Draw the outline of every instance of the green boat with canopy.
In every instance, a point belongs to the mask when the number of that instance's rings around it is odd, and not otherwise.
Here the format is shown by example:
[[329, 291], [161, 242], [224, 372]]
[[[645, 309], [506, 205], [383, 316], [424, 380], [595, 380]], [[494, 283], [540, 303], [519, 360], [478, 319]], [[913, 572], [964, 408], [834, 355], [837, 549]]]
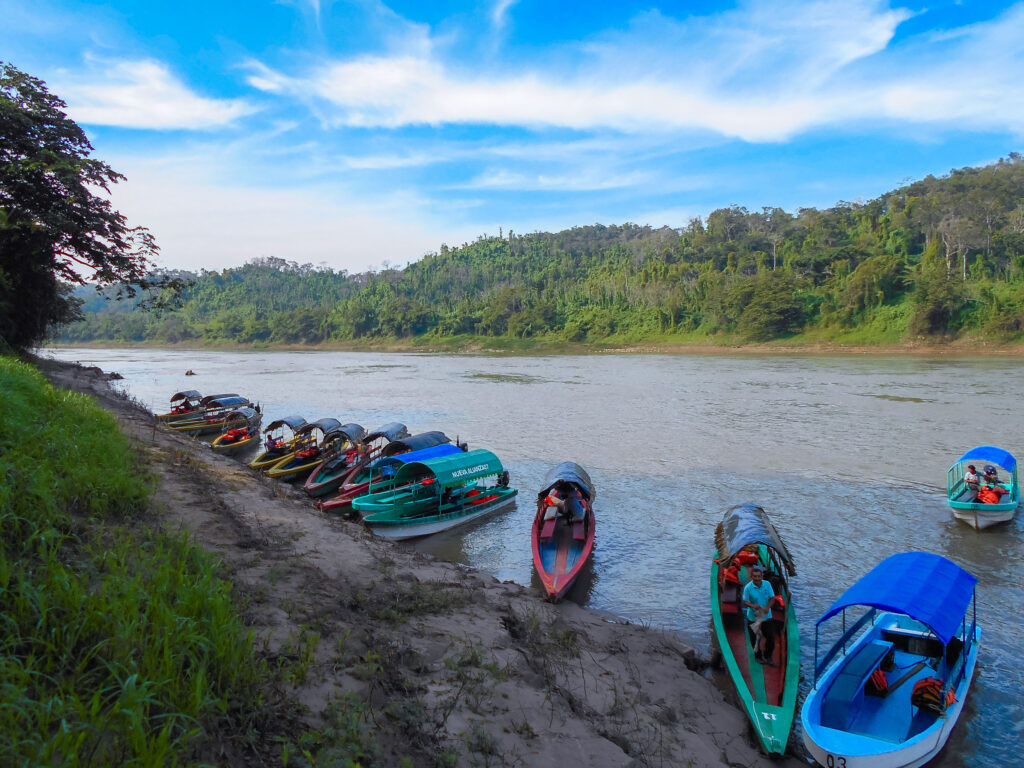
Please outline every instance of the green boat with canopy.
[[498, 457], [490, 451], [479, 449], [402, 464], [397, 470], [389, 488], [379, 492], [370, 491], [367, 495], [356, 498], [352, 503], [355, 510], [365, 515], [364, 521], [376, 535], [395, 540], [407, 539], [437, 533], [508, 507], [513, 503], [518, 490], [508, 487], [509, 478]]
[[[799, 634], [789, 581], [795, 570], [791, 555], [764, 510], [755, 504], [742, 504], [728, 510], [715, 532], [716, 549], [710, 575], [712, 621], [715, 641], [721, 652], [724, 664], [734, 684], [742, 707], [748, 715], [763, 750], [770, 755], [784, 755], [795, 713], [799, 676], [800, 653]], [[765, 581], [770, 584], [775, 597], [769, 603], [769, 614], [754, 637], [758, 647], [764, 638], [766, 652], [762, 654], [752, 643], [742, 600], [743, 588], [752, 579], [752, 570], [759, 565]]]

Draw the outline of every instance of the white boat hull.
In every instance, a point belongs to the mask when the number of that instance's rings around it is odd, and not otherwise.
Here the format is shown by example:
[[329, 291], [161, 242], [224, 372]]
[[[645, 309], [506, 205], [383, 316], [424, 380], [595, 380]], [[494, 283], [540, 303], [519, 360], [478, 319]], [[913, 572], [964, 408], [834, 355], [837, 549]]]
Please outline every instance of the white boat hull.
[[1018, 506], [1014, 505], [1011, 509], [952, 509], [953, 517], [979, 530], [998, 524], [1011, 521], [1016, 513]]
[[516, 495], [510, 495], [505, 499], [475, 512], [440, 520], [433, 520], [421, 524], [413, 523], [406, 523], [399, 525], [377, 525], [367, 520], [363, 520], [371, 529], [375, 535], [395, 541], [416, 538], [441, 532], [478, 519], [505, 508], [515, 502]]

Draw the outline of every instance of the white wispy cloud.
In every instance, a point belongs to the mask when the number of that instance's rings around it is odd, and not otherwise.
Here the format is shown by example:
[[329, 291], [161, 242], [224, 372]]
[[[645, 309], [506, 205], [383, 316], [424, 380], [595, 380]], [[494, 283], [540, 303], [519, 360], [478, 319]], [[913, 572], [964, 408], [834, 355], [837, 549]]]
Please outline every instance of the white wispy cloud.
[[358, 194], [335, 184], [307, 184], [286, 186], [272, 182], [256, 185], [238, 165], [247, 161], [213, 143], [182, 152], [143, 156], [122, 154], [110, 156], [111, 161], [128, 179], [113, 188], [112, 203], [133, 223], [150, 228], [162, 250], [158, 261], [163, 267], [219, 269], [240, 264], [255, 257], [272, 256], [302, 263], [327, 263], [335, 268], [361, 272], [385, 260], [400, 264], [436, 249], [449, 233], [430, 223], [425, 211], [433, 204], [416, 193], [399, 191], [376, 195]]
[[78, 122], [88, 125], [100, 125], [159, 130], [176, 129], [208, 129], [227, 125], [256, 110], [255, 106], [241, 99], [213, 99], [204, 97], [191, 90], [162, 63], [151, 59], [113, 62], [92, 60], [86, 74], [72, 74], [65, 72], [54, 78], [54, 89], [67, 101], [69, 115]]
[[501, 30], [507, 22], [507, 17], [509, 9], [516, 4], [519, 0], [497, 0], [494, 5], [491, 12], [491, 20], [494, 27]]
[[[264, 67], [249, 82], [267, 91], [281, 93], [286, 79], [290, 93], [305, 94], [334, 111], [328, 118], [336, 126], [391, 129], [411, 125], [471, 124], [539, 128], [554, 127], [585, 131], [608, 129], [634, 134], [701, 130], [754, 142], [785, 140], [803, 131], [861, 121], [897, 119], [914, 123], [942, 120], [942, 102], [957, 115], [994, 126], [1024, 128], [1021, 51], [1024, 27], [1019, 6], [989, 23], [966, 28], [949, 37], [939, 59], [931, 41], [903, 41], [893, 48], [896, 29], [913, 14], [881, 0], [820, 0], [816, 2], [749, 0], [733, 10], [713, 16], [672, 19], [654, 11], [638, 16], [627, 30], [609, 34], [553, 56], [547, 65], [492, 67], [483, 71], [462, 63], [420, 29], [417, 44], [405, 46], [402, 53], [370, 55], [325, 63], [306, 73], [289, 77]], [[509, 7], [500, 1], [494, 8], [495, 19]], [[993, 100], [1006, 109], [993, 110]]]

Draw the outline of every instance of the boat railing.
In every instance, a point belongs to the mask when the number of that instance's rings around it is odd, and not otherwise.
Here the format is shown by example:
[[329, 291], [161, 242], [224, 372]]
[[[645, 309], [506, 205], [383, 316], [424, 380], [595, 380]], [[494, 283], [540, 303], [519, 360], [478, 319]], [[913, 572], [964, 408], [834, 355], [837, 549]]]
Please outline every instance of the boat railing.
[[964, 475], [964, 468], [962, 464], [958, 463], [951, 467], [947, 472], [947, 492], [952, 495], [952, 492], [963, 479]]
[[[873, 623], [877, 609], [871, 608], [868, 612], [847, 629], [831, 648], [821, 661], [817, 662], [818, 657], [820, 625], [816, 626], [815, 639], [815, 674], [814, 685], [816, 686], [821, 673], [826, 670], [831, 662], [840, 651], [845, 655], [847, 643], [860, 632], [863, 627], [869, 623]], [[842, 616], [845, 627], [845, 609]]]

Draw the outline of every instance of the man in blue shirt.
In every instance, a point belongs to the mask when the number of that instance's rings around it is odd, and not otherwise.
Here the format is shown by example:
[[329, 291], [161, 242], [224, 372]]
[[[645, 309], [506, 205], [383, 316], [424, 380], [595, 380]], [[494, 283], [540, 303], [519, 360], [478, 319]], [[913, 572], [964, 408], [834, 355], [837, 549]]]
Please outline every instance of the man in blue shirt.
[[[755, 661], [770, 666], [776, 666], [772, 660], [775, 644], [775, 631], [774, 622], [771, 618], [770, 604], [774, 597], [774, 591], [770, 583], [764, 580], [763, 568], [755, 564], [751, 569], [751, 579], [745, 586], [742, 593], [742, 600], [745, 607], [748, 632], [755, 652]], [[765, 638], [765, 646], [763, 656], [758, 647], [759, 643], [758, 635], [752, 625], [761, 619], [760, 633]]]

